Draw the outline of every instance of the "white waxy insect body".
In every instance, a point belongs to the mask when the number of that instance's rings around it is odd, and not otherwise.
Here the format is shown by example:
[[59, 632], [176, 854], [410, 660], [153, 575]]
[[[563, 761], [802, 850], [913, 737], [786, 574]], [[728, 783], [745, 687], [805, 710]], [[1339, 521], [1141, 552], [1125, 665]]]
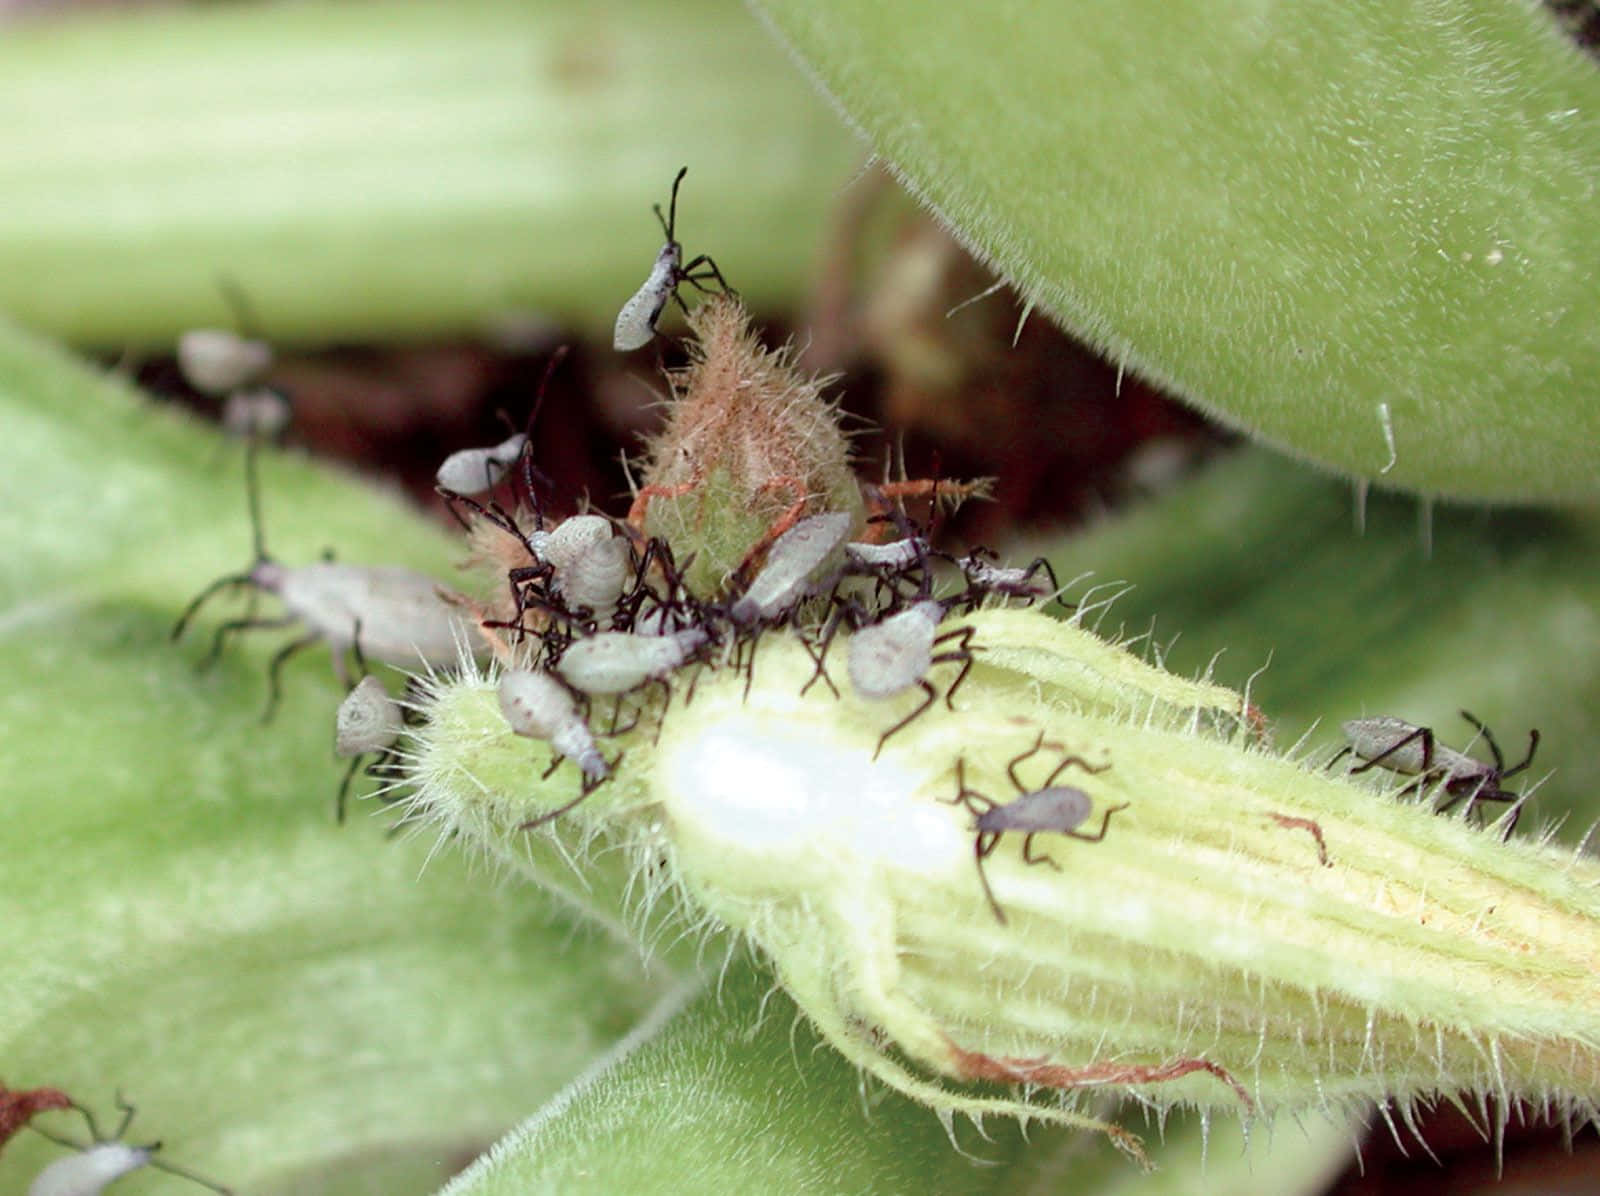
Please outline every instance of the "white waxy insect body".
[[678, 243], [670, 239], [659, 252], [649, 275], [641, 287], [620, 309], [614, 328], [614, 350], [621, 352], [631, 351], [647, 345], [655, 334], [657, 321], [681, 279], [682, 248]]
[[178, 340], [177, 355], [180, 372], [191, 387], [205, 394], [219, 396], [256, 381], [271, 367], [273, 356], [271, 348], [265, 342], [246, 339], [228, 331], [216, 329], [200, 329], [183, 333]]
[[1092, 799], [1081, 789], [1063, 786], [1052, 786], [1024, 794], [1007, 803], [991, 807], [977, 816], [975, 827], [979, 832], [992, 833], [1011, 831], [1030, 833], [1045, 831], [1064, 833], [1075, 829], [1087, 819], [1093, 807]]
[[461, 495], [475, 495], [491, 490], [499, 483], [521, 454], [527, 441], [526, 434], [517, 433], [498, 444], [490, 447], [460, 450], [448, 456], [436, 471], [436, 482], [441, 487]]
[[[1042, 556], [1024, 567], [1004, 566], [983, 556], [985, 550], [975, 550], [957, 562], [968, 582], [975, 589], [1014, 597], [1035, 598], [1047, 596], [1056, 589], [1055, 578], [1047, 561]], [[1040, 573], [1048, 583], [1040, 579]]]
[[439, 595], [439, 583], [425, 575], [403, 567], [320, 562], [292, 569], [272, 561], [262, 561], [249, 574], [252, 584], [277, 596], [292, 615], [334, 650], [335, 668], [343, 676], [342, 652], [357, 644], [363, 654], [387, 664], [411, 668], [421, 664], [442, 669], [458, 663], [464, 645], [475, 645], [473, 621]]
[[364, 678], [346, 697], [337, 710], [335, 755], [346, 758], [384, 751], [393, 745], [400, 735], [404, 721], [401, 709], [377, 678], [370, 676]]
[[1434, 741], [1430, 731], [1393, 716], [1376, 716], [1344, 722], [1342, 729], [1352, 751], [1363, 760], [1379, 762], [1382, 768], [1414, 776], [1426, 772], [1447, 780], [1473, 780], [1487, 777], [1492, 770], [1489, 765]]
[[269, 387], [260, 386], [231, 391], [224, 401], [221, 417], [221, 426], [228, 435], [244, 438], [260, 438], [274, 440], [282, 436], [292, 419], [292, 408], [288, 397], [282, 392]]
[[607, 776], [610, 770], [601, 755], [571, 693], [548, 672], [513, 668], [502, 675], [498, 691], [499, 707], [514, 734], [548, 742], [558, 754], [572, 759], [587, 779], [598, 780]]
[[590, 695], [605, 695], [629, 692], [651, 681], [662, 680], [682, 665], [709, 641], [709, 634], [702, 629], [693, 628], [665, 635], [646, 635], [617, 632], [601, 632], [572, 643], [555, 669], [573, 688]]
[[909, 537], [881, 545], [862, 542], [848, 542], [843, 546], [847, 565], [853, 572], [901, 572], [912, 568], [928, 556], [929, 545], [921, 537]]
[[801, 520], [771, 544], [766, 562], [746, 591], [732, 606], [730, 614], [736, 623], [747, 624], [779, 617], [806, 596], [812, 576], [844, 540], [853, 520], [848, 513], [826, 513]]
[[28, 1188], [28, 1196], [97, 1196], [113, 1181], [150, 1163], [154, 1148], [138, 1147], [116, 1141], [94, 1143], [78, 1153], [53, 1161], [37, 1175]]
[[566, 519], [549, 534], [540, 551], [553, 570], [553, 589], [571, 610], [587, 608], [599, 619], [608, 616], [621, 598], [628, 581], [630, 560], [626, 541], [616, 535], [610, 521], [596, 515], [577, 515]]
[[885, 698], [901, 693], [921, 680], [931, 666], [933, 645], [944, 609], [938, 602], [926, 600], [855, 633], [848, 642], [847, 668], [852, 684], [858, 693], [869, 698]]

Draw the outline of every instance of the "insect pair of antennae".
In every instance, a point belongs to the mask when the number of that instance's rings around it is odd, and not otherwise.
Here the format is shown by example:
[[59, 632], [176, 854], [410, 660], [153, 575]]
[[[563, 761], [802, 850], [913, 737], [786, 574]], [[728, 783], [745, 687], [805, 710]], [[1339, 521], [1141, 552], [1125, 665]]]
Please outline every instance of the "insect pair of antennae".
[[688, 166], [681, 167], [674, 179], [671, 190], [668, 215], [664, 218], [659, 204], [653, 205], [653, 210], [661, 224], [668, 243], [675, 244], [675, 222], [676, 204], [680, 185], [686, 175]]

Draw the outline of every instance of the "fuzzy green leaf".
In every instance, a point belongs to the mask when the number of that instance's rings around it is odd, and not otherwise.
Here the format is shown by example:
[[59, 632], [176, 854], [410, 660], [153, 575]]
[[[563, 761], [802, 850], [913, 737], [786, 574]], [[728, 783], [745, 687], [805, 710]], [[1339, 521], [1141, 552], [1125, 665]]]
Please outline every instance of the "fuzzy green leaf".
[[1600, 493], [1600, 331], [1592, 301], [1600, 285], [1600, 223], [1592, 219], [1600, 176], [1600, 75], [1535, 4], [1371, 0], [1286, 3], [1234, 0], [1139, 6], [1075, 3], [995, 6], [753, 0], [875, 148], [962, 238], [1043, 309], [1117, 360], [1235, 427], [1326, 467], [1428, 493], [1496, 499], [1590, 500]]

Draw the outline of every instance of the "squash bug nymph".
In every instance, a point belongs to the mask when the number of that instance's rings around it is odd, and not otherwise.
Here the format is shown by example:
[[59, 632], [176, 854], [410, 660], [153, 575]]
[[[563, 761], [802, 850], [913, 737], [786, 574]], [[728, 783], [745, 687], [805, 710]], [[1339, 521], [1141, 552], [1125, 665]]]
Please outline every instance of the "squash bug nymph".
[[656, 324], [668, 301], [677, 297], [677, 287], [686, 282], [703, 291], [705, 281], [714, 279], [724, 292], [734, 294], [710, 255], [700, 255], [684, 263], [682, 246], [675, 238], [676, 203], [679, 187], [688, 170], [686, 165], [677, 174], [672, 185], [668, 216], [663, 216], [659, 204], [653, 208], [666, 237], [647, 279], [619, 310], [614, 329], [614, 349], [620, 352], [635, 350], [649, 343], [656, 332]]
[[[937, 700], [937, 691], [925, 675], [934, 664], [960, 661], [962, 668], [945, 693], [946, 706], [953, 710], [952, 696], [973, 667], [972, 627], [963, 627], [940, 636], [937, 630], [945, 612], [941, 602], [927, 599], [853, 633], [847, 644], [847, 669], [853, 688], [862, 696], [873, 700], [893, 697], [919, 686], [925, 693], [924, 702], [881, 735], [874, 753], [875, 759], [889, 738], [915, 719]], [[935, 653], [937, 645], [954, 643], [947, 651]]]
[[231, 1190], [187, 1170], [155, 1158], [161, 1147], [160, 1141], [137, 1147], [122, 1140], [135, 1114], [135, 1108], [119, 1096], [117, 1106], [123, 1115], [115, 1134], [102, 1136], [91, 1112], [82, 1105], [70, 1105], [85, 1119], [92, 1141], [83, 1144], [34, 1126], [29, 1127], [56, 1144], [72, 1149], [75, 1153], [49, 1164], [34, 1179], [28, 1189], [28, 1196], [96, 1196], [118, 1178], [147, 1166], [168, 1172], [224, 1196], [231, 1196]]
[[336, 822], [344, 823], [348, 790], [362, 758], [367, 755], [377, 755], [371, 771], [381, 771], [404, 727], [404, 715], [400, 704], [395, 701], [377, 678], [369, 675], [363, 678], [347, 695], [337, 710], [335, 728], [335, 755], [341, 758], [351, 758], [351, 762], [342, 780], [336, 799]]
[[284, 566], [267, 555], [263, 541], [256, 464], [257, 454], [253, 440], [246, 452], [247, 487], [256, 561], [247, 571], [221, 577], [203, 589], [180, 615], [170, 636], [179, 640], [202, 605], [223, 589], [245, 588], [276, 595], [286, 612], [277, 618], [244, 617], [223, 623], [215, 632], [204, 665], [216, 661], [230, 635], [253, 629], [302, 627], [306, 633], [276, 652], [269, 665], [269, 697], [262, 721], [270, 719], [280, 697], [280, 672], [290, 655], [322, 641], [332, 649], [334, 671], [344, 685], [351, 685], [344, 653], [354, 648], [386, 664], [414, 668], [419, 664], [443, 669], [454, 666], [475, 634], [472, 621], [441, 595], [438, 581], [404, 567], [359, 565], [325, 561], [299, 567]]
[[1023, 833], [1021, 853], [1024, 864], [1046, 864], [1059, 871], [1061, 867], [1049, 856], [1032, 854], [1032, 839], [1040, 832], [1055, 833], [1088, 842], [1100, 842], [1106, 835], [1111, 815], [1128, 807], [1128, 802], [1106, 808], [1098, 831], [1091, 833], [1077, 829], [1090, 817], [1094, 800], [1080, 788], [1055, 785], [1056, 779], [1072, 764], [1092, 774], [1104, 773], [1111, 765], [1092, 766], [1080, 756], [1065, 754], [1041, 787], [1030, 789], [1017, 777], [1017, 766], [1043, 749], [1044, 739], [1041, 731], [1033, 746], [1007, 763], [1007, 774], [1019, 795], [1004, 804], [969, 787], [964, 779], [965, 758], [957, 758], [957, 796], [950, 801], [964, 805], [975, 815], [974, 857], [983, 891], [998, 921], [1003, 925], [1008, 921], [987, 880], [984, 864], [1006, 832]]
[[[1341, 727], [1349, 744], [1330, 761], [1330, 766], [1352, 752], [1365, 762], [1349, 770], [1353, 775], [1377, 767], [1419, 778], [1409, 788], [1431, 783], [1441, 785], [1447, 797], [1434, 811], [1444, 813], [1466, 798], [1468, 814], [1482, 801], [1518, 803], [1524, 795], [1504, 790], [1502, 781], [1526, 770], [1531, 765], [1541, 737], [1537, 730], [1530, 731], [1527, 754], [1517, 765], [1507, 768], [1500, 748], [1486, 725], [1464, 709], [1460, 714], [1484, 737], [1495, 762], [1490, 764], [1438, 743], [1431, 728], [1415, 725], [1393, 716], [1377, 716], [1346, 721]], [[1514, 806], [1501, 837], [1508, 840], [1520, 815], [1520, 806]]]

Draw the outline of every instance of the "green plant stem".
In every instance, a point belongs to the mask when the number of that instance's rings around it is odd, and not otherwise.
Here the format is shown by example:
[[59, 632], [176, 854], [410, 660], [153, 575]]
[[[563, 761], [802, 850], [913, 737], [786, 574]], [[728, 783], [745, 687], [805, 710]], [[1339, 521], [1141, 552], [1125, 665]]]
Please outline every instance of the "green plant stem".
[[675, 170], [687, 163], [678, 233], [691, 254], [712, 250], [732, 282], [757, 304], [791, 298], [806, 275], [831, 196], [861, 151], [770, 41], [730, 0], [665, 5], [633, 0], [604, 7], [480, 0], [452, 4], [367, 0], [357, 3], [190, 6], [90, 14], [10, 29], [0, 47], [0, 263], [0, 312], [74, 342], [113, 347], [167, 343], [186, 326], [233, 323], [216, 282], [225, 273], [249, 295], [264, 334], [275, 340], [394, 337], [489, 332], [516, 315], [554, 318], [600, 334], [645, 275], [662, 238], [649, 206], [664, 202]]

